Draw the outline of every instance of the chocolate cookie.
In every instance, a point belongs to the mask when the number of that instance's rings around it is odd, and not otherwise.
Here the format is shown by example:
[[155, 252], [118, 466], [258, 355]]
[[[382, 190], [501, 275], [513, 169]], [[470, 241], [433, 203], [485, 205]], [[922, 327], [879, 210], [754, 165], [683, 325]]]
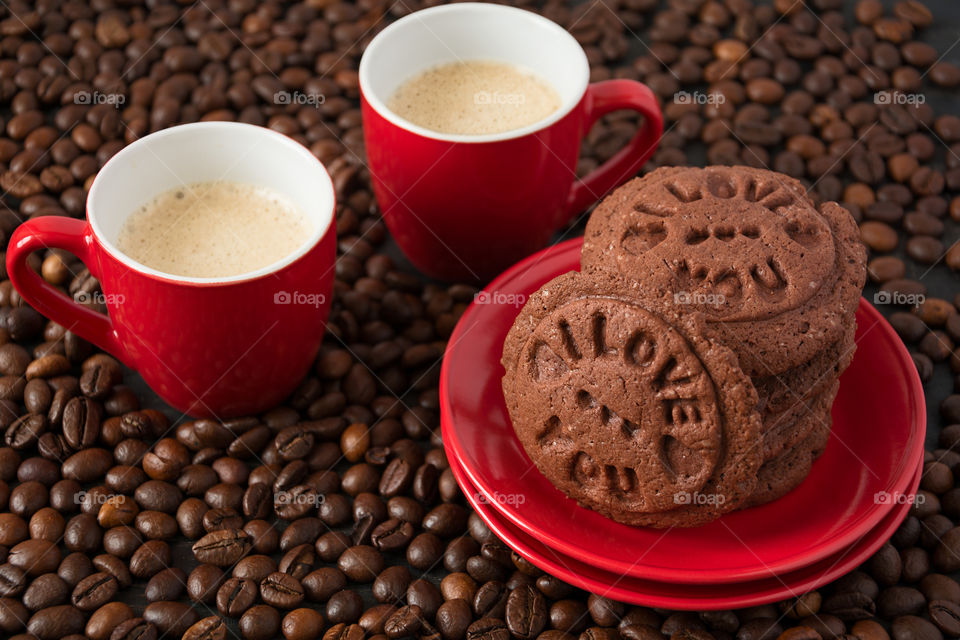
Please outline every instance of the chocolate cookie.
[[736, 353], [743, 369], [750, 376], [770, 376], [804, 364], [825, 347], [839, 341], [853, 316], [865, 278], [865, 252], [853, 217], [835, 202], [816, 208], [798, 181], [774, 172], [747, 167], [661, 168], [618, 189], [597, 207], [587, 226], [582, 255], [583, 272], [604, 276], [632, 287], [632, 298], [659, 309], [680, 307], [703, 313], [715, 334]]
[[691, 526], [711, 520], [734, 508], [753, 493], [761, 461], [760, 426], [755, 389], [737, 365], [733, 352], [705, 336], [705, 326], [697, 314], [667, 316], [652, 312], [616, 290], [571, 271], [546, 284], [527, 301], [505, 340], [503, 390], [517, 436], [536, 466], [559, 489], [583, 505], [625, 524], [657, 526]]
[[815, 395], [796, 400], [793, 406], [786, 411], [762, 418], [762, 432], [764, 455], [764, 460], [769, 461], [788, 451], [807, 438], [816, 425], [811, 416], [828, 416], [840, 384], [835, 378], [826, 389]]
[[855, 337], [856, 323], [852, 321], [841, 339], [814, 356], [809, 362], [774, 376], [754, 377], [753, 381], [758, 393], [761, 415], [780, 413], [789, 409], [797, 400], [818, 394], [835, 381], [851, 363], [856, 349]]
[[747, 508], [771, 502], [784, 496], [802, 483], [809, 474], [813, 463], [822, 453], [826, 446], [830, 436], [832, 419], [828, 408], [825, 413], [812, 412], [804, 419], [810, 423], [809, 435], [793, 448], [786, 451], [776, 458], [764, 464], [759, 470], [757, 487], [754, 493], [739, 508]]

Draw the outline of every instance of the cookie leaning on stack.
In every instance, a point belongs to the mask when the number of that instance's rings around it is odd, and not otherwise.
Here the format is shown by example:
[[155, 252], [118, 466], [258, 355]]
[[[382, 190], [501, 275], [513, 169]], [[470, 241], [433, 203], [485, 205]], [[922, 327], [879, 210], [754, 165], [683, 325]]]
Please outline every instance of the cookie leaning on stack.
[[[660, 315], [615, 290], [573, 271], [547, 283], [529, 299], [506, 337], [503, 362], [507, 370], [503, 385], [506, 403], [521, 443], [550, 482], [581, 503], [627, 525], [690, 526], [712, 520], [754, 494], [762, 457], [756, 393], [748, 377], [739, 369], [734, 352], [707, 336], [702, 321], [694, 316]], [[692, 498], [697, 495], [724, 497], [700, 502]]]
[[[852, 216], [834, 202], [815, 207], [800, 183], [782, 174], [745, 167], [663, 168], [620, 188], [600, 204], [588, 223], [582, 254], [582, 276], [547, 284], [525, 307], [505, 342], [503, 387], [516, 431], [530, 456], [553, 483], [582, 503], [629, 524], [692, 526], [740, 506], [760, 504], [783, 495], [802, 481], [829, 438], [830, 412], [840, 374], [849, 365], [854, 351], [855, 313], [865, 276], [865, 254]], [[725, 417], [737, 423], [709, 430], [702, 395], [688, 422], [700, 424], [693, 432], [710, 435], [721, 450], [744, 437], [751, 439], [749, 454], [739, 453], [738, 471], [748, 470], [753, 485], [746, 495], [741, 481], [736, 492], [705, 494], [706, 483], [694, 491], [674, 459], [690, 460], [700, 455], [699, 479], [711, 462], [687, 439], [666, 436], [662, 424], [649, 419], [651, 411], [669, 423], [676, 417], [659, 405], [658, 391], [630, 387], [638, 373], [628, 367], [635, 332], [660, 339], [671, 333], [649, 332], [626, 307], [641, 310], [649, 324], [654, 317], [676, 331], [713, 383], [716, 404], [725, 404], [729, 380], [747, 377], [757, 406]], [[614, 405], [638, 417], [633, 429], [622, 430], [628, 441], [649, 440], [639, 451], [621, 442], [601, 440], [610, 447], [589, 453], [608, 423], [604, 418], [628, 419]], [[714, 355], [725, 348], [735, 357], [737, 371], [712, 378], [713, 363], [703, 360], [694, 344], [707, 344]], [[605, 345], [612, 326], [619, 326], [621, 345], [606, 353], [596, 349], [589, 367], [575, 337]], [[570, 441], [558, 446], [542, 421], [559, 421]], [[687, 495], [713, 504], [707, 509], [682, 508]], [[634, 471], [657, 466], [673, 484]], [[597, 317], [597, 303], [583, 303], [585, 299], [617, 300]], [[563, 379], [562, 383], [539, 372], [547, 370]], [[598, 472], [584, 474], [585, 460]], [[733, 471], [715, 466], [720, 477]], [[754, 421], [761, 423], [755, 438], [752, 434]], [[690, 400], [686, 390], [676, 397]], [[657, 493], [677, 489], [672, 496]]]

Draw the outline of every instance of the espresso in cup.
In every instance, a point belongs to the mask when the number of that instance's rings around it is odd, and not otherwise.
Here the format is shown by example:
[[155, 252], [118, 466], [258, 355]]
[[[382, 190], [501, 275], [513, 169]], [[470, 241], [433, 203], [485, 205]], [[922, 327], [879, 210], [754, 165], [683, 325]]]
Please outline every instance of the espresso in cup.
[[432, 67], [415, 75], [399, 86], [388, 101], [388, 107], [398, 115], [415, 124], [437, 132], [451, 134], [480, 135], [504, 132], [528, 126], [546, 118], [560, 108], [561, 100], [556, 89], [533, 72], [509, 63], [485, 60], [473, 60], [448, 63]]
[[240, 182], [221, 180], [194, 183], [164, 191], [133, 212], [125, 221], [117, 239], [118, 248], [137, 262], [167, 274], [194, 277], [212, 277], [233, 276], [255, 271], [279, 261], [297, 250], [313, 232], [313, 226], [305, 214], [286, 196], [267, 187]]

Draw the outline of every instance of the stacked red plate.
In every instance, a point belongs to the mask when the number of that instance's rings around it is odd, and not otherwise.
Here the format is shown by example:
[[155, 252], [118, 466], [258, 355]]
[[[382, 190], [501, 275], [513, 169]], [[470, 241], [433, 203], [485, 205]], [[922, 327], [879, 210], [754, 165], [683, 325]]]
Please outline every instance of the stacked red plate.
[[789, 598], [818, 587], [857, 567], [884, 543], [907, 514], [920, 481], [925, 427], [924, 395], [911, 358], [887, 322], [864, 300], [857, 311], [857, 354], [843, 377], [832, 412], [833, 430], [829, 444], [802, 485], [776, 502], [727, 514], [704, 527], [661, 529], [624, 526], [581, 506], [557, 490], [535, 467], [515, 436], [502, 396], [500, 359], [503, 340], [525, 300], [543, 284], [558, 275], [579, 268], [580, 238], [551, 247], [522, 261], [493, 281], [463, 316], [448, 343], [440, 384], [443, 440], [451, 467], [471, 505], [498, 536], [528, 561], [575, 586], [625, 602], [675, 609], [722, 609], [756, 605]]

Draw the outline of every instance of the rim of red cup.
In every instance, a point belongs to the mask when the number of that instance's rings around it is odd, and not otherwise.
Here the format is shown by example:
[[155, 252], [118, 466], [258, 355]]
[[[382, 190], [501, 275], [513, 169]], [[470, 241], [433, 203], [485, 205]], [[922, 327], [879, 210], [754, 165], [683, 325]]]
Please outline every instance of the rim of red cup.
[[[547, 18], [523, 9], [502, 5], [473, 2], [466, 2], [433, 7], [414, 12], [392, 23], [375, 36], [366, 48], [359, 64], [359, 85], [362, 97], [374, 111], [394, 125], [423, 137], [441, 141], [461, 143], [479, 143], [496, 142], [522, 137], [549, 127], [569, 114], [581, 101], [588, 87], [590, 72], [586, 54], [573, 36], [559, 25]], [[568, 75], [576, 77], [574, 81], [576, 90], [564, 98], [560, 107], [548, 116], [527, 126], [498, 133], [482, 134], [450, 134], [438, 132], [415, 124], [390, 110], [382, 96], [372, 89], [375, 62], [370, 61], [382, 53], [382, 49], [392, 46], [389, 40], [414, 23], [438, 15], [447, 13], [482, 14], [500, 14], [511, 20], [527, 20], [532, 30], [542, 29], [546, 35], [551, 35], [560, 39], [577, 52], [577, 68], [569, 68]], [[403, 55], [402, 48], [393, 47], [394, 55]], [[411, 71], [412, 75], [429, 67], [422, 67]], [[400, 83], [407, 78], [399, 78]]]
[[[135, 140], [111, 157], [98, 172], [88, 193], [86, 204], [86, 218], [96, 240], [108, 254], [131, 270], [156, 279], [182, 285], [213, 286], [246, 282], [268, 276], [296, 262], [313, 249], [330, 230], [335, 220], [336, 196], [331, 177], [322, 163], [307, 148], [285, 135], [267, 128], [250, 124], [226, 121], [212, 121], [183, 124], [164, 129]], [[113, 187], [110, 175], [117, 168], [132, 162], [131, 158], [158, 140], [170, 137], [191, 137], [202, 132], [213, 131], [225, 136], [236, 135], [255, 135], [276, 144], [292, 154], [301, 156], [304, 162], [305, 180], [310, 180], [318, 190], [318, 201], [329, 202], [329, 209], [320, 213], [320, 223], [316, 224], [316, 217], [305, 212], [315, 228], [310, 236], [294, 251], [277, 261], [253, 271], [231, 276], [204, 277], [182, 276], [163, 272], [140, 263], [121, 251], [100, 224], [95, 213], [101, 193]], [[154, 193], [145, 195], [144, 202], [158, 194]], [[230, 179], [226, 174], [222, 179]]]

